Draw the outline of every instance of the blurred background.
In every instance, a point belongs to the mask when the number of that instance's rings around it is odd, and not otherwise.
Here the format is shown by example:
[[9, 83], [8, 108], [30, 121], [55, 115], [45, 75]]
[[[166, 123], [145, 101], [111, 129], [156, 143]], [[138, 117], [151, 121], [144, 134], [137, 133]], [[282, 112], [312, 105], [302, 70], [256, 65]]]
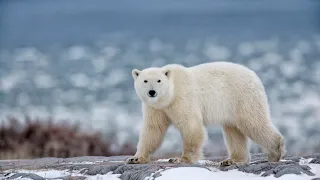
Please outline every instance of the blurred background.
[[[320, 153], [320, 2], [315, 0], [272, 0], [264, 1], [244, 0], [240, 1], [232, 0], [167, 0], [157, 1], [137, 0], [133, 1], [77, 0], [0, 0], [0, 159], [46, 157], [44, 156], [66, 157], [86, 155], [134, 155], [142, 121], [141, 104], [134, 90], [131, 72], [133, 68], [141, 69], [153, 66], [160, 66], [170, 63], [177, 63], [188, 66], [215, 61], [229, 61], [243, 64], [255, 70], [265, 85], [271, 108], [272, 121], [285, 137], [288, 155]], [[204, 152], [208, 156], [227, 155], [220, 126], [210, 126]], [[170, 128], [161, 147], [156, 153], [158, 157], [181, 153], [181, 137], [176, 129]], [[253, 142], [251, 152], [260, 152], [260, 148]]]

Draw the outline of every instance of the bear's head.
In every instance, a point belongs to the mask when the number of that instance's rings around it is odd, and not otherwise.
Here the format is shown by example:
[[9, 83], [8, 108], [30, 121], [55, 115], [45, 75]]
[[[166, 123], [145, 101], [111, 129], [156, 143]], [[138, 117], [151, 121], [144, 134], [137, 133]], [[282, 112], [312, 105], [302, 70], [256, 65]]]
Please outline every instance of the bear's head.
[[132, 70], [132, 74], [134, 81], [134, 86], [137, 94], [142, 102], [148, 105], [158, 109], [164, 108], [165, 106], [169, 105], [173, 97], [173, 91], [174, 85], [171, 79], [171, 72], [169, 69], [161, 68], [148, 68], [141, 71], [134, 69]]

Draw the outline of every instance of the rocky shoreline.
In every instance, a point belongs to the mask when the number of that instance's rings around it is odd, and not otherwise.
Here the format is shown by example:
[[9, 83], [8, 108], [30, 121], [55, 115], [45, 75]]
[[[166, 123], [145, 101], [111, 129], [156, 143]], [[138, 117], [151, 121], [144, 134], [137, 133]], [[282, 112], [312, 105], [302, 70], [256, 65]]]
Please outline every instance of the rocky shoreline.
[[[262, 177], [273, 176], [277, 178], [287, 174], [293, 174], [297, 175], [304, 174], [308, 175], [313, 180], [320, 180], [318, 176], [311, 171], [310, 164], [315, 164], [320, 166], [320, 154], [309, 155], [300, 157], [294, 156], [285, 156], [282, 161], [275, 163], [267, 162], [265, 154], [253, 154], [250, 165], [248, 165], [221, 167], [218, 166], [218, 162], [227, 157], [208, 157], [204, 160], [199, 161], [197, 164], [169, 164], [166, 159], [162, 159], [154, 161], [148, 164], [125, 164], [125, 160], [130, 156], [113, 156], [109, 157], [99, 156], [88, 156], [69, 158], [43, 158], [28, 160], [0, 160], [0, 178], [9, 179], [14, 179], [21, 178], [37, 180], [50, 179], [85, 179], [90, 176], [94, 176], [99, 174], [103, 175], [108, 173], [117, 174], [117, 178], [124, 180], [138, 180], [148, 178], [154, 179], [161, 176], [161, 172], [171, 168], [184, 167], [197, 167], [204, 168], [210, 171], [228, 171], [237, 169], [239, 171], [256, 174]], [[46, 178], [31, 171], [43, 170], [46, 169], [73, 172], [77, 172], [78, 176], [72, 175], [50, 178]]]

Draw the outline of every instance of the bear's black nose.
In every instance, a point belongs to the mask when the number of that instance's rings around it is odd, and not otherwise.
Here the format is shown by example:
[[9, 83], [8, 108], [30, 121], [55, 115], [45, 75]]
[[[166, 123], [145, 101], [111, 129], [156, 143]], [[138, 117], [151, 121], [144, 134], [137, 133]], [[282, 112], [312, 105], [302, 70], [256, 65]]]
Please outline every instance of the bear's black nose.
[[155, 97], [156, 95], [156, 91], [152, 90], [151, 90], [148, 92], [150, 97]]

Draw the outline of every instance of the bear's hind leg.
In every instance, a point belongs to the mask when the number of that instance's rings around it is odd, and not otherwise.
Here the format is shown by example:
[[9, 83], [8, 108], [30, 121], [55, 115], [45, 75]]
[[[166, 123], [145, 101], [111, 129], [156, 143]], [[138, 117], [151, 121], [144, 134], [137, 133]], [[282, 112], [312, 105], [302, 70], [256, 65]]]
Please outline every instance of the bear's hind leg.
[[263, 125], [262, 124], [262, 123], [248, 123], [240, 128], [243, 133], [255, 142], [261, 146], [268, 151], [268, 161], [271, 162], [277, 162], [281, 159], [285, 152], [284, 145], [284, 139], [280, 133], [269, 123], [268, 122]]
[[274, 144], [272, 149], [269, 150], [268, 155], [268, 161], [271, 162], [277, 162], [281, 159], [285, 152], [284, 147], [284, 139], [280, 134], [276, 133], [275, 132], [275, 136], [274, 138], [276, 143]]
[[249, 155], [247, 137], [246, 137], [235, 127], [225, 125], [224, 127], [223, 125], [223, 134], [226, 145], [228, 150], [229, 158], [220, 162], [220, 166], [229, 166], [235, 164], [239, 165], [240, 164], [247, 164], [249, 160]]

